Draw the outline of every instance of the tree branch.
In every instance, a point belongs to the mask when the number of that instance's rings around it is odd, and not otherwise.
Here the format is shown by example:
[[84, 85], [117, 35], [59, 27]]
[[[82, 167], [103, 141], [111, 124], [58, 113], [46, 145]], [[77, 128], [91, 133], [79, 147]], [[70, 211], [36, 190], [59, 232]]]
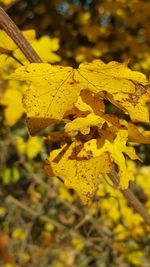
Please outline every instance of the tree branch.
[[32, 47], [25, 38], [14, 22], [11, 19], [3, 9], [4, 8], [0, 7], [0, 28], [4, 30], [9, 36], [16, 44], [20, 49], [25, 56], [29, 61], [30, 62], [42, 63], [42, 61], [38, 55]]
[[51, 223], [52, 224], [56, 227], [60, 229], [65, 229], [65, 226], [56, 221], [51, 219], [44, 215], [43, 215], [32, 209], [22, 202], [13, 197], [14, 196], [8, 195], [6, 199], [6, 203], [11, 204], [13, 204], [17, 206], [23, 210], [30, 214], [30, 216], [37, 218], [43, 222]]
[[[124, 190], [120, 190], [124, 196], [130, 204], [134, 209], [137, 212], [142, 216], [145, 222], [149, 225], [150, 225], [150, 216], [147, 212], [143, 205], [142, 204], [137, 198], [134, 194], [130, 189], [126, 189]], [[119, 182], [119, 176], [118, 178], [117, 174], [115, 170], [112, 170], [112, 172], [108, 174], [108, 175], [113, 182], [114, 184], [118, 186]]]

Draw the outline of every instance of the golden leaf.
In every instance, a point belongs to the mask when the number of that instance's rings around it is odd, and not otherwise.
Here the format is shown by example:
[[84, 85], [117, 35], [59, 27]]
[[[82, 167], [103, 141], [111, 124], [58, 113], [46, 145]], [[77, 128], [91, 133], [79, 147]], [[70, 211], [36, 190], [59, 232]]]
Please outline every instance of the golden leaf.
[[105, 120], [99, 116], [96, 115], [92, 113], [83, 118], [79, 118], [75, 119], [71, 122], [67, 123], [65, 126], [65, 130], [69, 135], [74, 136], [78, 134], [78, 130], [79, 131], [84, 135], [89, 134], [90, 130], [90, 127], [95, 126], [97, 126], [102, 127], [102, 126], [105, 122]]
[[54, 66], [47, 64], [39, 64], [33, 63], [28, 66], [19, 68], [12, 77], [15, 77], [15, 79], [30, 81], [31, 83], [30, 89], [26, 91], [23, 101], [28, 115], [28, 124], [31, 134], [34, 135], [41, 130], [45, 128], [52, 123], [54, 123], [62, 119], [65, 112], [72, 107], [74, 102], [76, 102], [80, 92], [80, 87], [74, 80], [74, 75], [72, 67], [66, 67]]
[[[50, 176], [59, 176], [64, 177], [64, 182], [67, 187], [76, 190], [84, 204], [86, 204], [90, 198], [94, 195], [97, 189], [97, 185], [98, 185], [97, 181], [99, 177], [100, 173], [105, 173], [109, 172], [111, 168], [111, 164], [107, 153], [103, 153], [102, 155], [95, 158], [85, 159], [77, 159], [75, 154], [76, 148], [74, 143], [72, 143], [69, 148], [65, 147], [64, 148], [55, 150], [51, 152], [49, 157], [45, 163], [45, 169], [46, 173]], [[73, 153], [73, 159], [71, 158]]]
[[89, 141], [84, 144], [84, 148], [79, 152], [78, 156], [83, 157], [85, 156], [88, 150], [91, 150], [92, 152], [93, 157], [97, 157], [101, 155], [106, 152], [108, 152], [110, 156], [111, 161], [117, 164], [117, 165], [119, 169], [119, 173], [118, 174], [120, 178], [120, 188], [124, 189], [128, 187], [128, 184], [129, 180], [134, 180], [134, 178], [133, 174], [129, 173], [127, 168], [126, 165], [125, 157], [124, 157], [123, 153], [127, 154], [131, 159], [136, 160], [134, 159], [139, 159], [135, 152], [133, 147], [130, 147], [126, 146], [127, 139], [128, 137], [128, 133], [127, 129], [120, 129], [117, 134], [115, 138], [114, 139], [114, 134], [111, 134], [111, 132], [106, 130], [101, 130], [101, 132], [102, 138], [98, 139], [93, 139]]
[[131, 123], [129, 123], [125, 121], [121, 122], [127, 127], [128, 131], [128, 141], [130, 142], [141, 143], [150, 144], [150, 131], [140, 131], [138, 127], [135, 125]]
[[[30, 81], [31, 85], [28, 91], [25, 93], [24, 102], [28, 118], [28, 123], [30, 131], [32, 135], [36, 134], [40, 130], [57, 121], [62, 120], [66, 112], [70, 110], [77, 101], [80, 91], [84, 91], [81, 94], [82, 102], [88, 105], [83, 109], [87, 108], [88, 112], [93, 112], [97, 115], [101, 116], [103, 103], [102, 102], [102, 98], [108, 99], [113, 103], [130, 114], [131, 119], [142, 121], [149, 122], [149, 113], [146, 104], [149, 100], [149, 90], [147, 86], [147, 80], [144, 74], [134, 71], [132, 71], [128, 68], [126, 63], [111, 62], [106, 64], [99, 60], [96, 60], [91, 63], [85, 63], [80, 65], [78, 70], [68, 67], [53, 66], [48, 64], [44, 64], [33, 63], [27, 66], [22, 67], [16, 70], [16, 72], [9, 77], [16, 79]], [[94, 102], [99, 93], [99, 95], [102, 106], [98, 109], [98, 98], [94, 108]], [[88, 90], [93, 92], [97, 95], [86, 96], [84, 90]]]
[[99, 60], [94, 60], [93, 62], [80, 64], [79, 68], [76, 72], [74, 77], [76, 81], [77, 81], [81, 84], [82, 88], [91, 90], [96, 93], [98, 93], [104, 98], [106, 98], [115, 105], [124, 110], [128, 112], [132, 120], [136, 120], [145, 122], [149, 122], [149, 113], [147, 108], [146, 103], [150, 101], [150, 91], [146, 77], [144, 74], [134, 71], [129, 69], [126, 63], [110, 62], [107, 64]]

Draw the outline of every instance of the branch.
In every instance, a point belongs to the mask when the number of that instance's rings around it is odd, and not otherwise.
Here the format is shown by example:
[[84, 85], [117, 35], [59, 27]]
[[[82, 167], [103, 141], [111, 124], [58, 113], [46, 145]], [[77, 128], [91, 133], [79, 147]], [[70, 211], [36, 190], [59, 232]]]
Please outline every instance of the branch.
[[[143, 205], [142, 204], [137, 198], [134, 194], [130, 189], [126, 189], [124, 190], [120, 190], [124, 196], [130, 204], [134, 209], [137, 212], [142, 216], [145, 222], [149, 225], [150, 225], [150, 216], [147, 212]], [[118, 178], [117, 174], [115, 170], [112, 170], [112, 172], [108, 174], [108, 175], [113, 182], [114, 184], [118, 186], [119, 182], [119, 176]]]
[[0, 28], [4, 30], [9, 36], [16, 44], [20, 49], [25, 56], [29, 61], [30, 62], [42, 63], [42, 61], [38, 55], [32, 47], [25, 38], [14, 22], [11, 19], [3, 9], [4, 8], [0, 7]]
[[12, 196], [10, 195], [8, 195], [6, 199], [6, 203], [11, 204], [13, 204], [20, 208], [34, 218], [38, 218], [40, 221], [50, 223], [54, 225], [56, 227], [60, 229], [65, 229], [65, 226], [56, 221], [51, 219], [46, 216], [39, 213], [32, 209], [28, 206], [23, 203]]

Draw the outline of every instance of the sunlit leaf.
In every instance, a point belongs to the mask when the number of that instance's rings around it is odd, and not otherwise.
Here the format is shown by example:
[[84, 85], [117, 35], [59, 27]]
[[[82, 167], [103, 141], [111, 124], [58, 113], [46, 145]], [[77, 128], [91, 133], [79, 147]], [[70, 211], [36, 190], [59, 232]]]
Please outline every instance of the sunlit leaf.
[[[95, 194], [97, 188], [97, 184], [100, 173], [106, 173], [110, 171], [111, 165], [109, 161], [109, 158], [107, 153], [103, 153], [102, 155], [95, 158], [83, 159], [81, 160], [76, 158], [74, 154], [76, 150], [75, 144], [73, 143], [63, 154], [63, 149], [58, 149], [51, 152], [50, 155], [45, 164], [45, 168], [46, 172], [49, 176], [59, 176], [64, 177], [64, 181], [65, 185], [69, 188], [75, 189], [83, 202], [84, 203], [86, 204], [91, 197]], [[74, 157], [72, 160], [72, 152]]]
[[93, 139], [89, 141], [84, 144], [84, 148], [80, 151], [79, 156], [85, 156], [87, 152], [85, 151], [91, 150], [92, 152], [93, 157], [97, 157], [101, 155], [105, 152], [108, 152], [110, 156], [110, 160], [116, 164], [117, 164], [119, 170], [118, 174], [120, 178], [120, 187], [123, 189], [127, 188], [129, 180], [134, 180], [134, 177], [132, 173], [128, 172], [128, 170], [126, 166], [126, 163], [125, 158], [123, 153], [127, 154], [131, 159], [136, 160], [134, 159], [139, 159], [135, 152], [133, 147], [130, 147], [126, 146], [126, 144], [128, 136], [128, 131], [125, 129], [121, 130], [119, 130], [115, 139], [114, 140], [114, 136], [109, 130], [109, 132], [105, 130], [101, 131], [102, 138], [100, 139]]
[[149, 113], [146, 104], [150, 99], [150, 91], [147, 80], [145, 75], [139, 72], [133, 71], [129, 69], [126, 63], [110, 62], [107, 64], [99, 60], [96, 60], [90, 63], [85, 63], [81, 64], [76, 72], [75, 76], [75, 80], [79, 82], [81, 86], [89, 89], [96, 93], [99, 93], [102, 97], [106, 98], [111, 102], [118, 106], [125, 111], [127, 111], [131, 117], [132, 120], [136, 120], [140, 121], [149, 122]]
[[33, 63], [28, 66], [19, 68], [14, 75], [11, 76], [17, 79], [30, 81], [31, 85], [29, 89], [26, 93], [24, 97], [24, 103], [28, 116], [28, 125], [32, 136], [52, 123], [62, 119], [65, 112], [72, 107], [74, 102], [76, 102], [80, 92], [80, 87], [74, 80], [74, 75], [72, 67], [66, 67], [54, 66], [47, 64], [35, 64]]

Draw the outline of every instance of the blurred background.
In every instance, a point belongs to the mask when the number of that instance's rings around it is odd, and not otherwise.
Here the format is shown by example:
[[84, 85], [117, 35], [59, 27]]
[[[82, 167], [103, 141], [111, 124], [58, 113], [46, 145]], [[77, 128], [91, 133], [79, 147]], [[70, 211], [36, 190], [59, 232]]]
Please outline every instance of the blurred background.
[[[100, 184], [96, 196], [87, 206], [83, 205], [74, 191], [67, 189], [59, 178], [48, 178], [43, 172], [43, 161], [47, 156], [50, 150], [57, 147], [57, 142], [49, 142], [45, 144], [42, 137], [49, 131], [61, 130], [62, 125], [52, 126], [38, 137], [30, 137], [26, 124], [24, 111], [21, 100], [27, 86], [23, 81], [21, 87], [14, 81], [5, 81], [5, 76], [13, 71], [22, 61], [25, 65], [27, 61], [14, 44], [10, 47], [9, 39], [3, 43], [5, 37], [0, 31], [0, 168], [0, 267], [83, 267], [90, 266], [95, 267], [116, 266], [129, 267], [135, 266], [150, 267], [150, 229], [139, 215], [135, 213], [125, 200], [122, 194], [105, 181]], [[25, 35], [44, 62], [76, 67], [82, 62], [98, 59], [108, 62], [113, 60], [121, 62], [128, 61], [131, 68], [142, 72], [149, 78], [150, 72], [150, 1], [138, 0], [57, 0], [0, 0], [1, 5], [22, 31], [26, 31]], [[135, 174], [136, 180], [131, 186], [134, 193], [150, 213], [150, 160], [149, 145], [142, 145], [133, 144], [143, 163], [127, 161], [128, 169]], [[139, 128], [149, 130], [150, 126], [138, 123]], [[113, 113], [113, 107], [107, 104], [107, 113]], [[3, 53], [5, 48], [8, 53]]]

